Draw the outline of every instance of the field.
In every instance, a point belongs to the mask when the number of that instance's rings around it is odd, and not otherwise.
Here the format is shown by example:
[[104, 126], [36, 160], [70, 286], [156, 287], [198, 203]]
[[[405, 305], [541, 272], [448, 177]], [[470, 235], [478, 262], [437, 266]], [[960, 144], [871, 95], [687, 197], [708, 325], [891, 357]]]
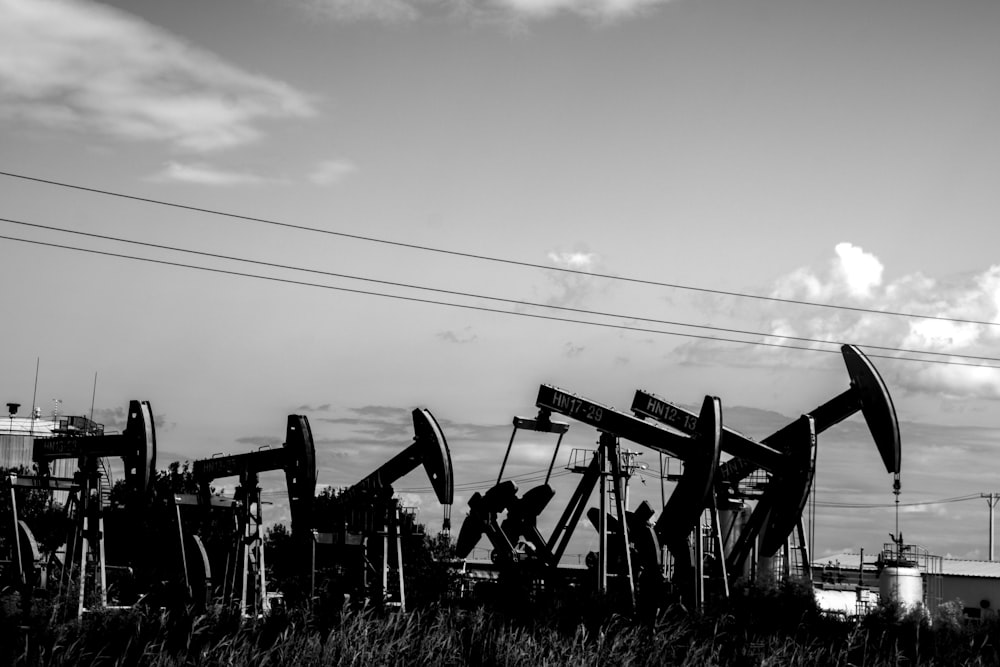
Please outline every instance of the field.
[[403, 614], [344, 609], [313, 613], [295, 609], [253, 621], [240, 621], [236, 615], [217, 608], [197, 615], [188, 609], [142, 609], [88, 614], [83, 620], [52, 626], [39, 614], [28, 627], [20, 627], [8, 604], [0, 629], [3, 638], [0, 665], [434, 665], [744, 665], [994, 665], [1000, 661], [1000, 624], [996, 619], [972, 622], [961, 618], [959, 605], [945, 604], [934, 619], [920, 613], [900, 614], [898, 609], [884, 607], [864, 619], [852, 621], [821, 616], [806, 590], [789, 587], [781, 591], [744, 591], [720, 609], [698, 616], [678, 608], [670, 608], [652, 620], [608, 612], [612, 602], [593, 598], [503, 609], [438, 604]]

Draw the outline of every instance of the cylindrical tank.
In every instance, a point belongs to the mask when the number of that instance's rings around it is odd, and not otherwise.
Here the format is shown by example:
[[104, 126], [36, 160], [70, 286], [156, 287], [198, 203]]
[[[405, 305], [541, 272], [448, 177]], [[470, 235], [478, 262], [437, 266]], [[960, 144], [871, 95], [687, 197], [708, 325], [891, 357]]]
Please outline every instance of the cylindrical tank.
[[879, 576], [879, 588], [880, 598], [884, 600], [896, 600], [905, 608], [911, 609], [923, 603], [923, 586], [921, 573], [918, 568], [910, 566], [885, 566]]
[[[734, 503], [730, 508], [721, 508], [719, 512], [720, 520], [720, 533], [725, 536], [724, 549], [727, 556], [736, 545], [739, 536], [745, 528], [749, 520], [750, 509]], [[748, 576], [750, 572], [751, 559], [748, 558], [744, 565], [744, 571], [739, 573], [728, 572], [729, 576]]]

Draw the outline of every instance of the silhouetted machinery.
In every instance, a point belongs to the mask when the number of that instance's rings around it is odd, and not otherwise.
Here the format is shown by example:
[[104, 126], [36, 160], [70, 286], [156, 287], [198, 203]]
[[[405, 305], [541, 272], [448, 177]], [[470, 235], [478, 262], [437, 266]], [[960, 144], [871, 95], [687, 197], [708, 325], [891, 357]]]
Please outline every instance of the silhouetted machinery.
[[[722, 425], [719, 399], [707, 396], [698, 415], [645, 391], [635, 392], [631, 415], [543, 384], [535, 404], [541, 409], [536, 420], [515, 419], [515, 424], [541, 431], [565, 432], [548, 417], [553, 411], [586, 423], [601, 432], [599, 446], [589, 464], [578, 468], [584, 475], [548, 540], [541, 539], [535, 522], [555, 493], [547, 483], [520, 496], [513, 481], [500, 481], [488, 491], [469, 498], [470, 511], [458, 537], [458, 554], [466, 558], [484, 534], [490, 540], [496, 560], [509, 569], [551, 573], [557, 567], [594, 486], [601, 482], [601, 506], [587, 513], [601, 540], [595, 564], [600, 591], [608, 588], [607, 576], [621, 577], [634, 597], [635, 581], [645, 581], [648, 588], [657, 590], [657, 573], [668, 571], [674, 590], [682, 600], [699, 607], [705, 602], [705, 581], [715, 581], [718, 594], [728, 596], [730, 582], [740, 577], [770, 577], [775, 558], [780, 551], [784, 577], [790, 576], [793, 549], [798, 551], [804, 574], [808, 574], [809, 557], [802, 521], [815, 472], [817, 435], [861, 410], [888, 472], [894, 475], [894, 491], [898, 496], [901, 454], [898, 425], [890, 395], [873, 365], [856, 346], [845, 345], [841, 349], [850, 378], [849, 389], [758, 442]], [[623, 506], [621, 480], [626, 478], [617, 438], [623, 438], [683, 461], [683, 472], [655, 522], [653, 508], [644, 502], [632, 512]], [[615, 516], [604, 508], [605, 483], [612, 480]], [[670, 564], [661, 560], [662, 546], [670, 553]], [[515, 548], [522, 537], [531, 549]], [[703, 519], [708, 512], [707, 532]]]
[[[722, 435], [722, 449], [735, 456], [719, 466], [713, 481], [714, 498], [707, 497], [701, 508], [721, 507], [722, 520], [712, 521], [716, 547], [715, 560], [722, 585], [729, 579], [740, 577], [766, 577], [772, 574], [772, 560], [782, 551], [783, 576], [789, 576], [793, 558], [791, 543], [796, 541], [803, 575], [809, 575], [809, 557], [802, 519], [815, 473], [817, 435], [859, 411], [863, 414], [887, 472], [894, 475], [893, 490], [898, 495], [900, 489], [901, 449], [896, 413], [887, 388], [873, 365], [857, 347], [845, 344], [841, 349], [850, 379], [850, 388], [757, 443], [736, 431], [724, 427]], [[648, 392], [637, 391], [631, 408], [635, 413], [661, 422], [681, 432], [693, 433], [697, 426], [697, 416]], [[757, 501], [747, 517], [745, 500]], [[756, 484], [743, 483], [756, 477]]]
[[[122, 434], [104, 434], [103, 427], [85, 420], [86, 424], [68, 424], [53, 436], [34, 439], [33, 459], [39, 474], [31, 476], [9, 475], [7, 482], [10, 488], [13, 511], [13, 529], [18, 577], [26, 593], [44, 583], [45, 568], [30, 530], [18, 515], [15, 489], [21, 488], [68, 492], [66, 508], [70, 528], [60, 574], [58, 595], [64, 609], [68, 609], [70, 598], [75, 592], [76, 615], [82, 614], [87, 601], [93, 599], [100, 608], [108, 605], [108, 565], [105, 559], [104, 509], [110, 492], [110, 476], [104, 461], [108, 458], [120, 458], [124, 465], [126, 504], [138, 521], [151, 502], [156, 453], [155, 429], [150, 403], [133, 399], [129, 405], [126, 429]], [[72, 478], [56, 478], [49, 474], [52, 461], [77, 458], [79, 468]], [[128, 569], [139, 560], [137, 553], [132, 555], [132, 562], [120, 568]]]
[[439, 503], [444, 507], [443, 531], [450, 531], [450, 514], [454, 491], [453, 469], [448, 444], [438, 423], [429, 410], [416, 408], [412, 413], [414, 432], [413, 442], [391, 459], [356, 484], [344, 490], [334, 498], [330, 516], [316, 517], [322, 523], [332, 522], [333, 531], [315, 531], [316, 544], [321, 546], [320, 559], [331, 552], [342, 581], [352, 582], [344, 593], [404, 611], [406, 604], [402, 540], [403, 518], [399, 501], [394, 496], [393, 483], [423, 465]]
[[[582, 467], [583, 476], [548, 540], [544, 542], [534, 526], [538, 516], [555, 493], [546, 483], [518, 497], [516, 485], [512, 481], [500, 482], [484, 494], [476, 494], [469, 500], [470, 512], [460, 531], [457, 548], [459, 557], [466, 557], [484, 534], [491, 540], [497, 559], [512, 572], [527, 567], [547, 578], [554, 574], [595, 487], [600, 485], [599, 506], [591, 515], [600, 539], [596, 562], [597, 590], [608, 590], [608, 575], [615, 576], [634, 604], [636, 581], [654, 579], [660, 566], [660, 541], [676, 552], [678, 557], [688, 549], [676, 535], [687, 536], [701, 511], [692, 511], [691, 498], [700, 502], [710, 484], [710, 473], [718, 463], [721, 432], [721, 406], [718, 398], [705, 397], [699, 426], [689, 435], [678, 434], [615, 409], [548, 385], [541, 385], [536, 402], [540, 410], [536, 420], [515, 419], [515, 427], [529, 423], [535, 430], [552, 431], [550, 415], [554, 411], [592, 426], [600, 432], [598, 448], [588, 464]], [[659, 520], [654, 530], [649, 524], [652, 513], [648, 505], [631, 512], [626, 509], [620, 437], [687, 462], [691, 473], [675, 488], [670, 507], [669, 520]], [[526, 559], [512, 547], [523, 537], [534, 547]], [[606, 506], [609, 479], [616, 513], [610, 517]], [[499, 524], [499, 514], [507, 511], [507, 520]]]
[[[292, 535], [301, 548], [304, 567], [315, 496], [316, 476], [315, 448], [307, 416], [288, 415], [285, 440], [282, 447], [193, 461], [192, 470], [200, 489], [196, 497], [186, 494], [174, 494], [179, 533], [179, 542], [186, 583], [193, 598], [199, 602], [217, 592], [225, 604], [238, 604], [242, 615], [258, 615], [267, 612], [267, 586], [262, 527], [261, 491], [258, 474], [269, 471], [284, 470], [290, 502]], [[230, 513], [233, 529], [223, 554], [206, 546], [203, 540], [188, 539], [183, 528], [180, 506], [194, 505], [200, 508], [203, 527], [209, 524], [209, 512], [214, 508]], [[234, 501], [213, 497], [209, 488], [214, 480], [239, 476]]]

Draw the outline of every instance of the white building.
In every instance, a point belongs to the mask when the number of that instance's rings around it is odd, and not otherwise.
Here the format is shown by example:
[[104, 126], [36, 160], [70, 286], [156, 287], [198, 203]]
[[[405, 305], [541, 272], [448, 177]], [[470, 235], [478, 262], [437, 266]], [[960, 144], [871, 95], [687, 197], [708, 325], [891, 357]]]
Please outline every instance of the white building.
[[[1000, 562], [937, 557], [931, 556], [931, 565], [920, 567], [923, 582], [924, 604], [932, 613], [941, 603], [960, 601], [967, 616], [975, 618], [994, 613], [1000, 608]], [[860, 553], [845, 552], [818, 559], [813, 563], [813, 578], [816, 588], [817, 599], [823, 608], [840, 611], [850, 606], [851, 599], [858, 600], [860, 596], [872, 601], [877, 600], [879, 585], [877, 560], [879, 555], [878, 551], [864, 554], [863, 561]]]

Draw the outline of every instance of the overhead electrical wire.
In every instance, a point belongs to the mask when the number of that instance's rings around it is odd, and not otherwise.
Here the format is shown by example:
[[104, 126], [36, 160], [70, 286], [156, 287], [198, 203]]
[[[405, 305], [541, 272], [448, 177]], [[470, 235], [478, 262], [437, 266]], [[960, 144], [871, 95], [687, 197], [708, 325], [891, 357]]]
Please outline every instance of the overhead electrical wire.
[[[456, 491], [466, 491], [492, 488], [496, 483], [496, 479], [489, 479], [471, 482], [467, 482], [453, 485]], [[524, 483], [531, 483], [545, 480], [547, 471], [543, 470], [536, 473], [527, 473], [520, 475], [503, 477], [505, 481], [514, 481]], [[434, 491], [433, 487], [425, 486], [395, 489], [399, 492], [408, 492], [421, 493]], [[552, 473], [549, 477], [550, 479], [564, 477], [575, 473], [570, 470], [560, 470]]]
[[[861, 509], [892, 508], [896, 507], [896, 503], [857, 503], [822, 501], [817, 501], [816, 505], [820, 507], [842, 509]], [[922, 502], [916, 501], [905, 503], [898, 503], [899, 507], [915, 507], [919, 506], [947, 504], [980, 499], [980, 494], [970, 495]]]
[[[452, 489], [456, 492], [464, 492], [486, 490], [495, 486], [495, 479], [457, 484]], [[395, 493], [415, 493], [422, 494], [435, 492], [434, 487], [406, 487], [394, 488]], [[546, 475], [543, 474], [531, 477], [504, 478], [508, 479], [516, 479], [517, 482], [526, 484], [543, 481]], [[288, 491], [283, 488], [270, 491], [262, 491], [263, 494], [276, 498], [287, 497]], [[552, 473], [551, 478], [558, 478], [576, 474], [571, 471], [565, 470]], [[329, 485], [338, 488], [348, 488], [350, 484], [341, 486]]]
[[246, 222], [251, 222], [293, 230], [322, 234], [355, 240], [502, 264], [566, 273], [616, 281], [749, 299], [884, 315], [979, 325], [1000, 326], [1000, 322], [956, 318], [859, 307], [776, 297], [716, 289], [587, 271], [461, 251], [374, 237], [291, 223], [146, 197], [10, 172], [0, 171], [1, 176], [145, 203], [219, 216]]
[[[0, 221], [18, 225], [135, 245], [263, 266], [431, 292], [508, 303], [514, 305], [557, 310], [601, 317], [613, 317], [631, 320], [767, 338], [775, 338], [827, 345], [841, 345], [841, 342], [794, 336], [788, 336], [614, 313], [525, 301], [423, 286], [262, 261], [133, 240], [0, 217]], [[67, 245], [0, 235], [0, 239], [106, 256], [224, 274], [402, 300], [572, 323], [733, 343], [832, 353], [837, 351], [792, 345], [735, 339], [654, 329], [520, 312], [368, 291], [209, 267]], [[986, 361], [1000, 363], [1000, 358], [861, 344], [860, 347], [886, 351]], [[869, 354], [873, 358], [987, 368], [1000, 368], [989, 364], [977, 364], [935, 359], [918, 359], [885, 355]]]

